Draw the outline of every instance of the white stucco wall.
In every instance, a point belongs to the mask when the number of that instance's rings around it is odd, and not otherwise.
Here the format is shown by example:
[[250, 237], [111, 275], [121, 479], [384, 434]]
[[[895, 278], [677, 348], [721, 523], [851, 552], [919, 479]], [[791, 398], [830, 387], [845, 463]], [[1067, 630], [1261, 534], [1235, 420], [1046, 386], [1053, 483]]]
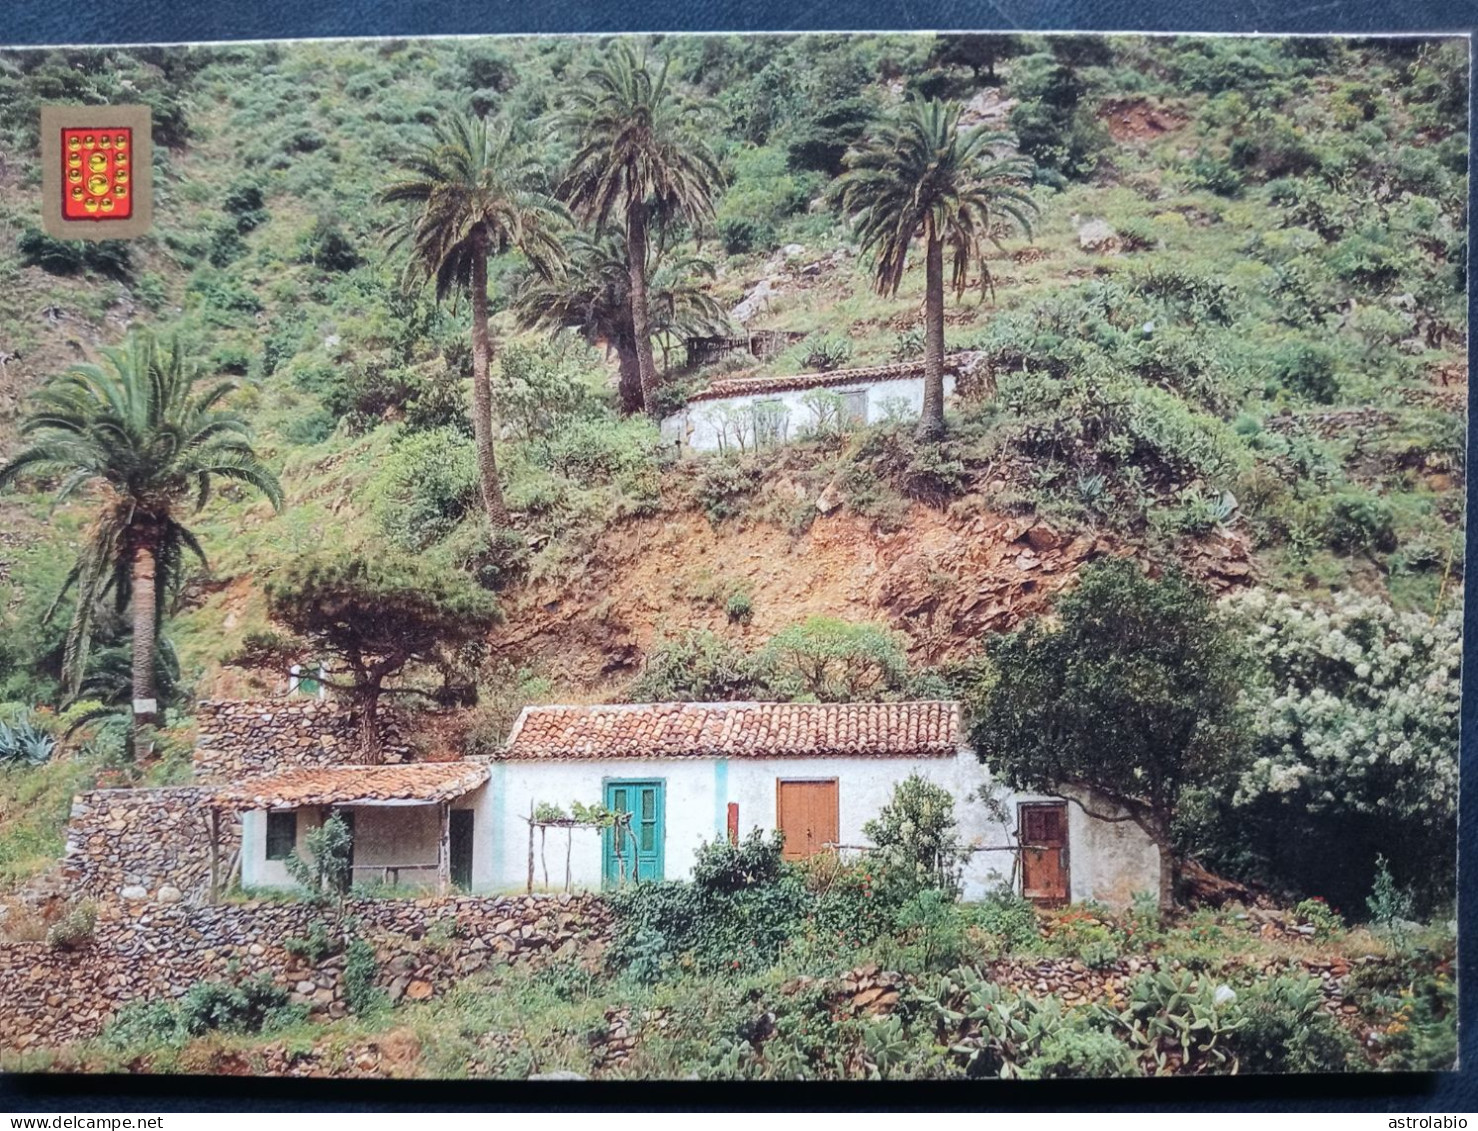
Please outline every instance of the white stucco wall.
[[[689, 876], [698, 845], [726, 835], [728, 802], [737, 802], [740, 831], [775, 828], [778, 780], [837, 779], [839, 832], [843, 845], [866, 845], [863, 827], [890, 800], [895, 785], [915, 771], [954, 794], [961, 840], [969, 848], [994, 848], [1012, 843], [1019, 803], [1052, 799], [1046, 795], [1001, 793], [1010, 817], [1005, 825], [990, 819], [985, 804], [973, 797], [990, 779], [972, 752], [965, 748], [956, 758], [860, 758], [606, 760], [493, 762], [489, 782], [452, 805], [474, 810], [473, 891], [521, 891], [527, 883], [529, 832], [526, 820], [534, 806], [546, 802], [569, 809], [572, 802], [601, 803], [607, 779], [662, 780], [665, 788], [664, 877]], [[1068, 805], [1069, 896], [1074, 901], [1094, 899], [1119, 907], [1128, 903], [1134, 892], [1156, 890], [1159, 853], [1136, 824], [1098, 821], [1073, 804]], [[436, 853], [436, 815], [432, 807], [358, 809], [356, 817], [356, 863], [433, 861]], [[596, 890], [602, 882], [601, 836], [592, 829], [550, 829], [535, 838], [535, 886], [543, 888], [546, 863], [550, 888], [563, 888], [567, 846], [573, 887]], [[265, 814], [245, 814], [243, 884], [257, 888], [290, 884], [282, 863], [265, 860]], [[964, 874], [964, 898], [979, 899], [1013, 878], [1014, 854], [1008, 851], [970, 852]], [[319, 820], [315, 811], [299, 813], [299, 842]], [[402, 883], [434, 883], [434, 871], [402, 874]], [[1119, 813], [1100, 799], [1084, 798], [1095, 811]]]
[[[354, 815], [354, 881], [375, 883], [382, 877], [373, 867], [387, 865], [435, 864], [438, 850], [439, 814], [435, 805], [342, 806]], [[241, 884], [248, 888], [283, 888], [293, 886], [284, 862], [266, 859], [266, 811], [244, 812]], [[473, 810], [472, 889], [479, 892], [493, 889], [491, 834], [494, 818], [489, 791], [485, 785], [452, 802], [452, 810]], [[317, 807], [297, 811], [296, 851], [306, 855], [306, 835], [321, 823]], [[403, 886], [428, 887], [436, 885], [435, 867], [401, 871], [399, 881]]]
[[[796, 438], [815, 425], [814, 416], [806, 404], [806, 389], [696, 401], [663, 420], [661, 435], [669, 441], [679, 441], [696, 452], [720, 450], [720, 436], [724, 412], [734, 413], [762, 401], [779, 401], [788, 411], [787, 438]], [[885, 418], [891, 410], [905, 418], [917, 417], [922, 411], [925, 380], [920, 376], [829, 387], [826, 391], [838, 394], [864, 391], [867, 398], [865, 424], [874, 424]], [[944, 377], [945, 397], [954, 395], [955, 375], [947, 372]], [[753, 444], [746, 439], [746, 446], [752, 448]]]

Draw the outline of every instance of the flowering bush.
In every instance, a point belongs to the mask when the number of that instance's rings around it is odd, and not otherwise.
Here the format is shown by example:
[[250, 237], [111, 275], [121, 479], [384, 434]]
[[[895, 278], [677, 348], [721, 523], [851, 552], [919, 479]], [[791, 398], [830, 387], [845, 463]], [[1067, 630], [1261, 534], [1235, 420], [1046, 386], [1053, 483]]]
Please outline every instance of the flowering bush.
[[1345, 924], [1342, 916], [1337, 909], [1330, 907], [1322, 897], [1314, 897], [1302, 901], [1295, 907], [1294, 913], [1299, 923], [1315, 927], [1316, 936], [1322, 938], [1344, 930]]
[[1260, 674], [1241, 694], [1252, 734], [1253, 758], [1237, 784], [1233, 804], [1248, 817], [1265, 821], [1274, 850], [1295, 873], [1317, 863], [1316, 872], [1294, 876], [1304, 886], [1328, 895], [1360, 896], [1369, 889], [1377, 852], [1389, 855], [1393, 872], [1421, 885], [1428, 903], [1450, 893], [1453, 874], [1457, 788], [1461, 609], [1455, 609], [1435, 623], [1426, 614], [1398, 612], [1378, 599], [1341, 593], [1327, 606], [1255, 590], [1230, 599], [1229, 606], [1243, 617]]

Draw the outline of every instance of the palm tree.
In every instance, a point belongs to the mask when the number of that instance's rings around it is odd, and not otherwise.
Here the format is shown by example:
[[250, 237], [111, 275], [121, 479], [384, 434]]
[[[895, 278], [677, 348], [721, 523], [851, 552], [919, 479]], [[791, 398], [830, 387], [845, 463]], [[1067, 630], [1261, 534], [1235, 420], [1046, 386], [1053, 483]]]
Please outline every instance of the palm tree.
[[245, 419], [218, 406], [237, 386], [222, 381], [199, 393], [194, 388], [203, 375], [188, 359], [178, 339], [162, 346], [148, 334], [139, 334], [124, 348], [103, 350], [104, 365], [78, 365], [45, 385], [20, 429], [32, 443], [0, 470], [0, 488], [26, 473], [63, 477], [54, 499], [58, 505], [84, 486], [92, 488], [98, 510], [58, 599], [75, 587], [76, 605], [65, 644], [63, 672], [70, 694], [76, 696], [86, 670], [96, 607], [111, 593], [119, 612], [132, 609], [131, 674], [135, 744], [157, 713], [156, 690], [157, 637], [167, 593], [180, 579], [186, 550], [205, 563], [204, 551], [181, 517], [205, 506], [215, 476], [247, 482], [280, 508], [284, 497], [278, 480], [253, 451]]
[[990, 284], [985, 243], [1000, 247], [1000, 228], [1017, 224], [1030, 235], [1030, 218], [1037, 210], [1027, 191], [1032, 163], [1019, 155], [998, 156], [996, 151], [1011, 144], [1010, 136], [981, 128], [959, 131], [960, 104], [926, 99], [908, 102], [896, 119], [885, 123], [861, 150], [849, 154], [835, 190], [844, 211], [856, 214], [862, 247], [876, 256], [874, 279], [879, 294], [896, 296], [905, 271], [909, 249], [916, 237], [925, 240], [925, 393], [919, 436], [936, 440], [943, 432], [944, 281], [943, 261], [946, 245], [952, 254], [952, 283], [957, 298], [962, 295], [972, 266], [980, 268], [982, 295]]
[[[616, 352], [619, 365], [619, 395], [622, 412], [635, 413], [644, 408], [636, 341], [631, 319], [630, 276], [624, 239], [618, 232], [595, 234], [577, 233], [569, 239], [570, 267], [563, 276], [545, 281], [531, 276], [515, 297], [514, 306], [521, 324], [528, 328], [574, 329], [591, 345], [602, 343]], [[724, 333], [729, 324], [722, 308], [698, 283], [714, 276], [713, 264], [696, 256], [684, 255], [666, 260], [659, 245], [649, 245], [647, 272], [650, 334], [655, 337]]]
[[582, 219], [601, 229], [618, 213], [626, 239], [631, 319], [644, 409], [655, 414], [657, 377], [652, 352], [652, 330], [648, 281], [648, 244], [653, 218], [684, 219], [696, 227], [710, 219], [721, 176], [708, 146], [690, 129], [692, 107], [680, 100], [667, 84], [667, 63], [655, 71], [624, 42], [618, 42], [601, 65], [590, 72], [586, 85], [571, 93], [573, 107], [566, 117], [577, 133], [577, 149], [559, 193]]
[[478, 455], [480, 489], [488, 520], [494, 528], [508, 525], [509, 518], [497, 472], [492, 421], [487, 273], [488, 257], [519, 250], [539, 274], [550, 277], [559, 271], [564, 257], [558, 231], [566, 215], [562, 206], [541, 190], [544, 174], [505, 121], [494, 125], [459, 114], [449, 116], [434, 127], [434, 140], [407, 156], [401, 166], [407, 177], [387, 187], [380, 196], [387, 203], [410, 202], [420, 210], [397, 227], [394, 243], [411, 242], [410, 276], [434, 280], [438, 301], [454, 291], [470, 291], [472, 316], [474, 436]]

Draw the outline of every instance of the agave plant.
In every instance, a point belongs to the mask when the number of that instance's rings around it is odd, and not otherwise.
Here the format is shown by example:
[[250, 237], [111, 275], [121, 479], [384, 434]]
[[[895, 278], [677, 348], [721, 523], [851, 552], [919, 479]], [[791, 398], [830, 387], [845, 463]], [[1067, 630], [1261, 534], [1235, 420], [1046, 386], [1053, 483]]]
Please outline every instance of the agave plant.
[[38, 766], [48, 761], [55, 751], [56, 743], [54, 737], [36, 725], [28, 714], [23, 714], [13, 723], [7, 724], [0, 720], [0, 766]]

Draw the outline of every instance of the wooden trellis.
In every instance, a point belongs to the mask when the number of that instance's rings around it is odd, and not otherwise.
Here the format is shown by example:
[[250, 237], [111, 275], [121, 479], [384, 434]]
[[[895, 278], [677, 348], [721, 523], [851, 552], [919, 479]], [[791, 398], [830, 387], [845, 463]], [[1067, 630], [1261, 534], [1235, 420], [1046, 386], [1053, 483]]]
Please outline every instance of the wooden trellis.
[[601, 832], [610, 827], [613, 831], [614, 849], [621, 882], [625, 881], [624, 843], [630, 834], [631, 816], [629, 812], [606, 810], [599, 806], [585, 811], [588, 815], [566, 816], [560, 810], [560, 815], [539, 816], [540, 807], [531, 801], [529, 817], [524, 818], [529, 829], [527, 891], [533, 893], [536, 868], [535, 847], [535, 829], [539, 833], [538, 860], [541, 866], [545, 891], [550, 888], [546, 852], [547, 831], [551, 828], [563, 828], [566, 832], [565, 876], [563, 891], [570, 892], [572, 880], [571, 864], [574, 829], [587, 828]]

